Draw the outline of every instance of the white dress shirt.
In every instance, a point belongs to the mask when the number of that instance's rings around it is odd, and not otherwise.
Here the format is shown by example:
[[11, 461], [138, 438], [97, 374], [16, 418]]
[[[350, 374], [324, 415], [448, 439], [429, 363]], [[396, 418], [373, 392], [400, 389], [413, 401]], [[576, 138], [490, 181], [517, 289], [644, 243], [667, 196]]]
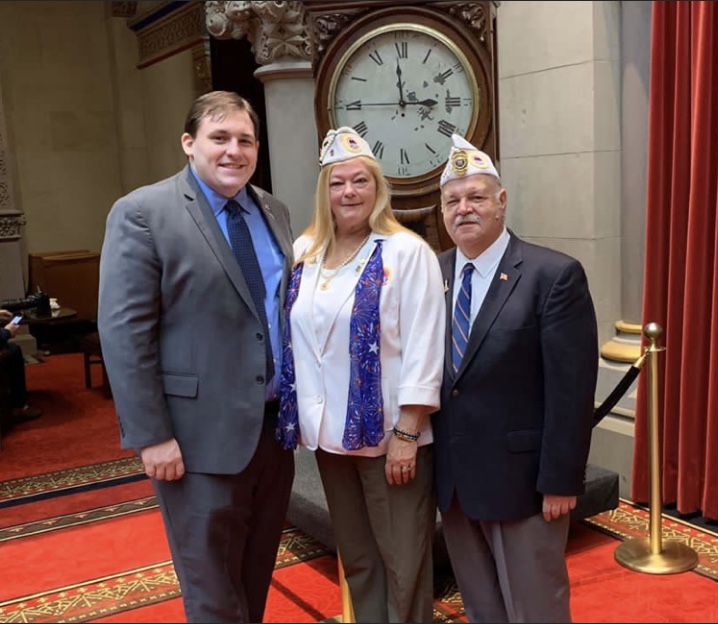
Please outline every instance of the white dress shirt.
[[456, 304], [456, 299], [461, 287], [463, 269], [466, 263], [472, 263], [475, 268], [472, 274], [472, 290], [470, 316], [470, 329], [477, 316], [500, 261], [506, 250], [511, 237], [505, 227], [503, 231], [499, 236], [486, 250], [474, 259], [468, 259], [457, 247], [452, 304], [452, 315]]

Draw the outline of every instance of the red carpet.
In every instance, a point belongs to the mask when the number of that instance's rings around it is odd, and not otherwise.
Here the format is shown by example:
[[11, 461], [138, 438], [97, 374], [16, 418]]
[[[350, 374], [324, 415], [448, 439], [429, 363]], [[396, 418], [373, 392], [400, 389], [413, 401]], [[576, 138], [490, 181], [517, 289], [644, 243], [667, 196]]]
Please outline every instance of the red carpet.
[[122, 451], [119, 447], [119, 434], [112, 400], [104, 399], [100, 389], [85, 390], [82, 354], [48, 355], [43, 363], [26, 366], [27, 383], [32, 406], [43, 409], [43, 415], [40, 419], [19, 425], [3, 437], [0, 455], [0, 481], [41, 474], [72, 467], [90, 465], [111, 460], [135, 456], [133, 451]]
[[714, 581], [692, 572], [672, 575], [654, 575], [635, 572], [621, 566], [614, 560], [614, 552], [620, 542], [608, 536], [597, 536], [596, 531], [585, 525], [576, 525], [572, 530], [569, 546], [568, 560], [572, 591], [572, 608], [575, 622], [715, 622], [718, 615], [718, 587]]

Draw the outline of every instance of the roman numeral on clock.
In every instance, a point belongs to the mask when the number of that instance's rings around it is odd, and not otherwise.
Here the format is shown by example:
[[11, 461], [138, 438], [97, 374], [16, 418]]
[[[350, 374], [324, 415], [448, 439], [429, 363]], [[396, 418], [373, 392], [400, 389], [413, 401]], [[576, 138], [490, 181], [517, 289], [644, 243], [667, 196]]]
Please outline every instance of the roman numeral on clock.
[[383, 65], [383, 60], [378, 50], [373, 52], [369, 54], [369, 56], [377, 65]]
[[357, 100], [346, 105], [346, 110], [349, 111], [361, 110], [362, 109], [362, 105], [361, 100]]
[[381, 159], [383, 156], [384, 148], [384, 144], [379, 140], [378, 139], [372, 148], [372, 151], [376, 157], [376, 158]]
[[461, 106], [461, 97], [451, 96], [447, 95], [445, 99], [445, 104], [446, 110], [450, 113], [453, 108]]
[[445, 71], [436, 75], [434, 78], [434, 82], [439, 83], [439, 84], [443, 85], [447, 78], [451, 76], [454, 73], [452, 68], [450, 68]]
[[365, 137], [368, 132], [368, 128], [365, 122], [361, 121], [354, 126], [353, 127], [356, 132], [363, 138]]
[[410, 160], [409, 159], [408, 154], [404, 148], [400, 148], [400, 160], [401, 164], [410, 164]]
[[444, 120], [440, 120], [438, 123], [438, 132], [443, 135], [450, 138], [455, 131], [456, 130], [456, 126]]
[[397, 53], [398, 57], [405, 60], [408, 56], [408, 42], [404, 41], [399, 42], [395, 42], [395, 46]]

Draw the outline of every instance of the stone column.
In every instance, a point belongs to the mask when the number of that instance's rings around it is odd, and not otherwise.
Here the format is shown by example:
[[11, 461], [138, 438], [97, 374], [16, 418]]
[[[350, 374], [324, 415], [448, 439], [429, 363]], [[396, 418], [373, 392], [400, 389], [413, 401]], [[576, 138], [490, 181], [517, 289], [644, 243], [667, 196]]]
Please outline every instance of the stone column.
[[274, 194], [289, 206], [294, 234], [299, 235], [310, 222], [313, 210], [315, 186], [318, 173], [318, 142], [314, 110], [314, 96], [315, 88], [311, 65], [312, 45], [302, 2], [209, 2], [205, 3], [207, 27], [211, 35], [219, 39], [248, 37], [259, 66], [254, 75], [263, 82], [265, 90], [270, 162]]
[[[1, 76], [0, 79], [0, 300], [25, 297], [26, 254], [22, 238], [22, 228], [26, 223], [25, 215], [17, 206], [14, 194], [9, 158], [9, 144], [5, 119]], [[21, 347], [25, 355], [32, 356], [37, 352], [36, 341], [24, 326], [15, 340]]]

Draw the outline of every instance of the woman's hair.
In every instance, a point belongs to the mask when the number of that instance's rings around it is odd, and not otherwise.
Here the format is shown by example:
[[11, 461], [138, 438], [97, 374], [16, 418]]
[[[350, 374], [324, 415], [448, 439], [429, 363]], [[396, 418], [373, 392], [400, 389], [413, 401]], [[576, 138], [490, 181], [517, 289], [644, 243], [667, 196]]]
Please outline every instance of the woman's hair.
[[[334, 218], [331, 208], [329, 183], [332, 170], [338, 163], [333, 163], [322, 168], [318, 178], [315, 196], [315, 208], [312, 222], [303, 233], [313, 239], [309, 248], [296, 260], [296, 264], [316, 258], [330, 246], [335, 240], [335, 225]], [[389, 235], [399, 232], [415, 233], [399, 223], [393, 212], [391, 205], [391, 193], [389, 184], [384, 175], [378, 162], [371, 158], [364, 156], [357, 156], [366, 166], [376, 182], [376, 197], [374, 207], [369, 217], [369, 226], [372, 232], [384, 235]]]

